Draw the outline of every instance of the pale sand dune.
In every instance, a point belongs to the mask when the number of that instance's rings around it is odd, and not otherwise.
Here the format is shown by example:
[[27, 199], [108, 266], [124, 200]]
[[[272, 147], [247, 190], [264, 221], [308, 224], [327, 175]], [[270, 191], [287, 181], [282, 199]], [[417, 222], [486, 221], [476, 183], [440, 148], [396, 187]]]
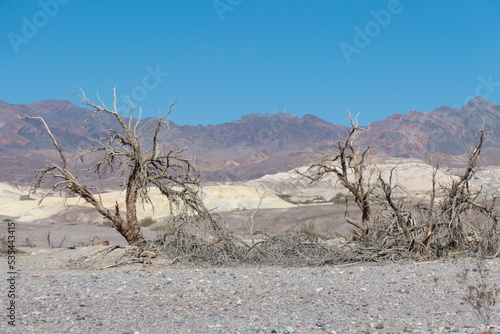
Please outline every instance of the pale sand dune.
[[[279, 173], [270, 175], [266, 175], [256, 180], [249, 181], [245, 184], [250, 187], [256, 186], [269, 192], [280, 194], [289, 194], [298, 197], [311, 198], [317, 196], [321, 196], [328, 200], [338, 192], [347, 193], [346, 189], [338, 182], [336, 176], [332, 174], [326, 176], [316, 183], [311, 185], [307, 180], [299, 178], [298, 174], [293, 171]], [[399, 185], [411, 194], [415, 196], [421, 196], [431, 190], [433, 167], [423, 161], [415, 159], [391, 159], [377, 164], [381, 171], [383, 179], [388, 181], [391, 169], [396, 167], [393, 171], [392, 182], [392, 186]], [[472, 187], [482, 187], [485, 192], [492, 193], [500, 188], [500, 167], [485, 167], [479, 169], [476, 175], [470, 183]], [[448, 170], [443, 168], [439, 170], [436, 176], [437, 185], [442, 184], [449, 184], [458, 174], [463, 173], [463, 169]], [[375, 170], [371, 178], [371, 184], [375, 184], [377, 175]], [[302, 166], [299, 170], [305, 174], [306, 168]], [[366, 175], [370, 175], [370, 170], [367, 168]]]
[[[266, 191], [260, 208], [289, 208], [295, 206], [274, 195], [283, 193], [292, 195], [298, 198], [313, 198], [319, 195], [328, 200], [339, 192], [346, 193], [345, 188], [336, 182], [336, 178], [332, 175], [326, 177], [315, 185], [311, 185], [305, 179], [297, 179], [297, 175], [292, 171], [265, 176], [238, 186], [229, 186], [225, 185], [204, 187], [204, 203], [210, 210], [225, 211], [252, 210], [259, 205], [259, 197], [256, 188], [261, 192]], [[85, 207], [91, 206], [76, 197], [64, 199], [57, 197], [47, 197], [39, 207], [38, 200], [42, 194], [41, 192], [31, 196], [35, 200], [22, 200], [27, 198], [28, 191], [27, 187], [20, 187], [12, 183], [0, 183], [0, 215], [15, 217], [21, 222], [30, 222], [51, 217], [60, 213], [72, 206]], [[392, 159], [378, 164], [384, 178], [388, 180], [390, 171], [394, 166], [392, 185], [398, 184], [415, 196], [422, 196], [431, 189], [432, 167], [422, 161], [414, 159], [408, 160]], [[483, 191], [490, 194], [499, 189], [500, 181], [500, 167], [486, 167], [480, 169], [470, 183], [472, 187], [483, 187]], [[154, 205], [154, 209], [148, 204], [138, 206], [138, 215], [140, 219], [149, 216], [158, 219], [169, 216], [168, 203], [165, 197], [156, 189], [151, 189], [150, 195]], [[114, 210], [115, 202], [119, 203], [120, 210], [125, 211], [124, 192], [115, 191], [102, 194], [103, 203], [107, 208]], [[449, 170], [441, 169], [437, 175], [437, 184], [449, 184], [456, 174], [463, 170]], [[376, 181], [374, 173], [371, 180], [372, 184]]]
[[[259, 203], [259, 196], [257, 190], [250, 188], [239, 186], [213, 186], [213, 187], [204, 187], [204, 202], [209, 209], [217, 209], [221, 211], [229, 211], [237, 209], [253, 209], [257, 207]], [[263, 196], [260, 208], [288, 208], [296, 206], [284, 201], [274, 194], [268, 193], [264, 193], [260, 192]]]
[[[28, 195], [28, 189], [18, 188], [14, 185], [5, 183], [0, 183], [0, 214], [20, 218], [16, 219], [21, 222], [30, 222], [41, 219], [48, 218], [61, 212], [72, 206], [82, 206], [91, 207], [91, 205], [76, 197], [72, 197], [64, 199], [59, 197], [48, 197], [38, 206], [38, 199], [42, 193], [34, 194], [34, 200], [20, 200], [22, 195]], [[210, 186], [203, 189], [205, 204], [209, 210], [224, 211], [252, 209], [257, 207], [259, 203], [259, 197], [256, 190], [243, 187], [231, 186]], [[168, 201], [158, 190], [154, 188], [150, 190], [150, 196], [154, 206], [154, 210], [150, 204], [138, 205], [138, 215], [140, 219], [145, 217], [150, 216], [156, 219], [169, 216]], [[113, 211], [117, 201], [122, 211], [125, 207], [124, 196], [124, 192], [116, 191], [102, 194], [101, 196], [104, 206]], [[263, 208], [285, 208], [295, 206], [284, 201], [275, 195], [265, 192], [261, 206]]]

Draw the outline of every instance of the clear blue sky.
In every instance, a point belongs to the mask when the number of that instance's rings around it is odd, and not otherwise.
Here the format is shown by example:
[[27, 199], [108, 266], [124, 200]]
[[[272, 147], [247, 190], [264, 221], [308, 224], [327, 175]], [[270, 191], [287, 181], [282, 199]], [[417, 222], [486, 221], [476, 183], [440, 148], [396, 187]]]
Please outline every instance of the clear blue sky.
[[111, 91], [116, 85], [119, 95], [129, 95], [150, 117], [167, 108], [170, 100], [177, 99], [178, 105], [171, 119], [178, 124], [215, 124], [235, 120], [246, 114], [286, 112], [299, 116], [312, 113], [332, 123], [346, 124], [346, 110], [360, 114], [361, 124], [383, 119], [393, 113], [407, 113], [413, 109], [430, 111], [443, 105], [458, 106], [478, 94], [500, 104], [500, 1], [477, 1], [383, 0], [379, 1], [191, 0], [138, 1], [122, 0], [50, 0], [32, 1], [0, 0], [0, 99], [12, 103], [28, 103], [43, 99], [62, 99], [79, 102], [68, 90], [84, 89], [89, 97], [96, 98], [96, 90], [111, 105]]

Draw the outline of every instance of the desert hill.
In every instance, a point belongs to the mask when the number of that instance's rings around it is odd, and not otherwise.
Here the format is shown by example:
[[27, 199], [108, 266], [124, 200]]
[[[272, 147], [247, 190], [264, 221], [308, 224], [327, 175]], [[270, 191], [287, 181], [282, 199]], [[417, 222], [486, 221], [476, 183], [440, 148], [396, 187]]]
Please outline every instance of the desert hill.
[[474, 144], [473, 130], [479, 129], [483, 126], [490, 131], [485, 146], [498, 154], [497, 159], [490, 162], [496, 165], [500, 162], [498, 158], [500, 151], [496, 150], [500, 147], [500, 106], [481, 97], [477, 97], [461, 108], [454, 109], [444, 106], [436, 109], [432, 112], [419, 111], [413, 110], [408, 115], [395, 114], [383, 120], [372, 123], [368, 132], [363, 141], [367, 142], [393, 157], [400, 157], [425, 158], [434, 154], [446, 154], [454, 156], [461, 155], [466, 152], [470, 146]]
[[[271, 114], [252, 114], [235, 121], [213, 126], [181, 126], [170, 122], [169, 128], [161, 132], [159, 137], [162, 144], [188, 148], [188, 152], [201, 172], [203, 180], [207, 182], [248, 181], [269, 174], [288, 171], [293, 167], [301, 166], [307, 158], [327, 148], [331, 142], [345, 138], [348, 130], [346, 126], [332, 124], [310, 114], [300, 117], [283, 113]], [[443, 106], [431, 112], [413, 111], [405, 115], [395, 114], [385, 119], [368, 125], [367, 130], [360, 133], [356, 140], [361, 145], [371, 144], [373, 155], [384, 158], [395, 157], [425, 159], [431, 156], [446, 157], [449, 164], [460, 165], [469, 146], [475, 142], [471, 132], [484, 124], [490, 131], [484, 149], [487, 154], [483, 154], [482, 165], [500, 166], [500, 106], [488, 101], [481, 97], [476, 97], [463, 107], [455, 109]], [[85, 110], [67, 101], [49, 100], [15, 105], [0, 101], [0, 149], [3, 158], [0, 162], [0, 181], [13, 181], [25, 184], [32, 178], [33, 169], [42, 167], [45, 161], [56, 158], [48, 137], [37, 120], [20, 120], [19, 115], [40, 116], [45, 119], [65, 151], [72, 152], [93, 146], [92, 140], [98, 137], [104, 131], [99, 119], [89, 122], [86, 130], [84, 126]], [[142, 133], [152, 133], [157, 120], [151, 117], [141, 121], [139, 129]], [[149, 138], [143, 136], [143, 143], [147, 148]]]

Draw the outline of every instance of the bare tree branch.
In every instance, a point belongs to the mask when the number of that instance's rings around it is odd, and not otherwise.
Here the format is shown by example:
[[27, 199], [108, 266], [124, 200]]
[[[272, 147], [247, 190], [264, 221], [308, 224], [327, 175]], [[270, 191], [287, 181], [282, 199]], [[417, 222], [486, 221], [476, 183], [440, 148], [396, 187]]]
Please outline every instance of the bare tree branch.
[[[372, 216], [369, 198], [371, 188], [369, 182], [365, 180], [364, 172], [366, 167], [366, 161], [369, 151], [369, 147], [366, 147], [362, 152], [358, 149], [354, 147], [354, 141], [357, 131], [361, 129], [358, 125], [357, 120], [357, 116], [353, 119], [349, 113], [351, 128], [349, 133], [344, 141], [338, 141], [333, 145], [337, 150], [322, 154], [312, 161], [305, 172], [296, 169], [295, 172], [301, 176], [309, 179], [311, 183], [315, 183], [327, 175], [332, 173], [336, 176], [338, 181], [353, 194], [356, 203], [362, 213], [362, 221], [364, 225], [369, 222]], [[354, 173], [354, 179], [352, 182], [348, 177]]]
[[[137, 131], [142, 112], [140, 108], [138, 120], [133, 120], [134, 105], [130, 99], [129, 118], [128, 122], [118, 114], [117, 106], [116, 89], [113, 89], [113, 110], [108, 109], [99, 96], [100, 105], [95, 104], [87, 98], [83, 90], [78, 95], [84, 104], [91, 107], [84, 126], [89, 127], [89, 121], [98, 118], [105, 129], [105, 136], [94, 141], [98, 146], [80, 153], [78, 157], [82, 162], [86, 156], [91, 156], [95, 161], [91, 166], [79, 170], [75, 176], [71, 173], [65, 155], [44, 120], [39, 117], [24, 117], [40, 120], [59, 153], [61, 164], [52, 164], [43, 169], [38, 171], [32, 184], [32, 189], [39, 188], [43, 180], [52, 180], [53, 186], [49, 193], [58, 189], [65, 189], [77, 195], [93, 206], [102, 216], [111, 221], [113, 225], [126, 239], [131, 244], [143, 240], [139, 225], [136, 206], [138, 200], [154, 205], [149, 195], [150, 187], [155, 187], [168, 198], [171, 215], [182, 215], [184, 220], [191, 214], [198, 215], [206, 219], [212, 219], [200, 198], [201, 190], [197, 173], [190, 161], [182, 156], [184, 150], [173, 148], [160, 150], [158, 138], [162, 125], [168, 123], [164, 120], [171, 112], [176, 102], [171, 103], [168, 111], [158, 121], [153, 136], [153, 143], [150, 150], [143, 150]], [[98, 190], [93, 192], [90, 188], [80, 184], [77, 178], [87, 172], [92, 171], [100, 177], [107, 173], [115, 170], [122, 179], [122, 185], [125, 190], [125, 217], [121, 216], [118, 201], [115, 205], [114, 212], [107, 209], [102, 203]], [[118, 127], [99, 115], [108, 116], [117, 123]], [[101, 156], [95, 162], [96, 156]]]

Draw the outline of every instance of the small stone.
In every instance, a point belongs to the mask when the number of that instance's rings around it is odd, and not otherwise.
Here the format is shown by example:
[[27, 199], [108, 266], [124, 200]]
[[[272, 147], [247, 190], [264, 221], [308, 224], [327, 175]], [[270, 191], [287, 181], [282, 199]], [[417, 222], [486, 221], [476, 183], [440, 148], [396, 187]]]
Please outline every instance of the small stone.
[[378, 324], [374, 327], [377, 329], [383, 329], [384, 327], [385, 326], [381, 323]]
[[287, 326], [285, 329], [286, 332], [289, 333], [293, 333], [295, 332], [294, 328], [290, 327], [292, 326]]
[[323, 322], [318, 320], [315, 325], [317, 326], [315, 327], [321, 327], [321, 328], [325, 327], [325, 324]]

